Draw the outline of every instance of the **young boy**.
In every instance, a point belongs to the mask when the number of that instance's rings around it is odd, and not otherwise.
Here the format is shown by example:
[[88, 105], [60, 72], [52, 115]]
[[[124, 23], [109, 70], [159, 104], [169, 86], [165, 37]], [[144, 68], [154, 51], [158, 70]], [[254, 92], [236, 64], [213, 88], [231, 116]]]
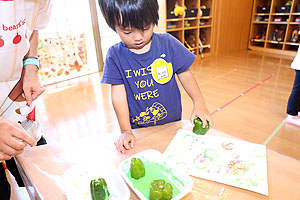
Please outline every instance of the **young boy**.
[[111, 47], [107, 53], [102, 80], [102, 83], [111, 84], [111, 91], [113, 107], [116, 113], [122, 134], [115, 142], [117, 150], [124, 154], [128, 150], [133, 148], [135, 144], [135, 138], [131, 129], [164, 124], [170, 122], [181, 120], [182, 109], [180, 92], [175, 77], [176, 73], [182, 85], [193, 101], [194, 107], [190, 118], [191, 122], [198, 116], [203, 122], [203, 128], [208, 120], [210, 124], [213, 124], [199, 88], [189, 68], [194, 61], [196, 56], [188, 50], [175, 38], [168, 34], [161, 34], [153, 33], [153, 28], [158, 22], [158, 5], [157, 0], [138, 0], [134, 1], [128, 0], [117, 1], [109, 0], [99, 0], [100, 9], [108, 25], [120, 35], [121, 42]]

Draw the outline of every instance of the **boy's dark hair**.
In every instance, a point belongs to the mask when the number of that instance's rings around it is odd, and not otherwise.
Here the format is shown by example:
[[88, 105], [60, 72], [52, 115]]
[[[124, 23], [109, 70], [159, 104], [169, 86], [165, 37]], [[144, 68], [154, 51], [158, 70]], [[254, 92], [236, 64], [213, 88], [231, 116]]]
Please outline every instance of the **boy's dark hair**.
[[122, 27], [130, 27], [138, 29], [144, 31], [144, 27], [152, 23], [156, 25], [158, 24], [158, 18], [159, 20], [158, 12], [158, 8], [159, 8], [157, 0], [99, 0], [99, 5], [102, 13], [106, 21], [110, 28], [112, 28], [115, 32], [115, 26], [118, 25]]

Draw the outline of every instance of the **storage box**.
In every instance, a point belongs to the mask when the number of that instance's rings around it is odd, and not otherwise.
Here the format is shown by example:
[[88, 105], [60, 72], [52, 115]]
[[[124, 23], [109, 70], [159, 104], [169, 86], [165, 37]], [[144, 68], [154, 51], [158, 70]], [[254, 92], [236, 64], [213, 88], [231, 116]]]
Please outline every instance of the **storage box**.
[[256, 22], [260, 22], [263, 21], [263, 17], [261, 16], [256, 16], [255, 20]]
[[296, 11], [296, 13], [300, 13], [300, 4], [297, 4], [296, 7], [295, 13]]
[[283, 18], [281, 17], [275, 17], [274, 20], [274, 22], [282, 22], [283, 20]]
[[276, 12], [279, 13], [289, 13], [291, 9], [291, 5], [281, 5], [276, 7]]
[[200, 19], [200, 25], [202, 26], [208, 24], [208, 20], [204, 19]]
[[167, 10], [167, 19], [171, 19], [176, 18], [178, 17], [174, 15], [174, 10]]
[[167, 22], [167, 28], [169, 29], [173, 29], [177, 28], [177, 25], [172, 23], [173, 22]]
[[207, 9], [201, 9], [202, 13], [202, 16], [209, 16], [210, 14], [210, 8], [205, 8]]
[[270, 11], [270, 6], [258, 6], [257, 9], [257, 13], [269, 13]]
[[185, 17], [197, 17], [198, 11], [198, 9], [187, 9], [185, 12]]

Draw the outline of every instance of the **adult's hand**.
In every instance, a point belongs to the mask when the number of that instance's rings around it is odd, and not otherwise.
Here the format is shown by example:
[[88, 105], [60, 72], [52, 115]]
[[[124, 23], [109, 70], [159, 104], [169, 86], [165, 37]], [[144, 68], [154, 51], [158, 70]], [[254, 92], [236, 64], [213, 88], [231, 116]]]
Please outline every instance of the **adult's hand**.
[[13, 156], [18, 155], [23, 152], [24, 148], [28, 144], [31, 146], [35, 146], [36, 142], [33, 138], [29, 136], [20, 124], [13, 122], [10, 121], [6, 119], [1, 118], [0, 121], [0, 160], [8, 160], [12, 158]]
[[32, 101], [34, 101], [40, 95], [44, 92], [44, 89], [42, 85], [38, 76], [38, 70], [36, 66], [34, 65], [27, 65], [25, 69], [25, 72], [23, 82], [23, 89], [26, 101], [27, 101], [28, 105], [31, 105]]

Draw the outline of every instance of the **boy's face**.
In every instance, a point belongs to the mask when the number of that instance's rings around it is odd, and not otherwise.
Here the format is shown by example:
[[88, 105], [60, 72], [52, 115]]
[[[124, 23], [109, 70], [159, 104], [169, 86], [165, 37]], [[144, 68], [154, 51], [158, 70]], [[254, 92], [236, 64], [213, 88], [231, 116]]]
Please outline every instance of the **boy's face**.
[[116, 26], [116, 31], [120, 38], [126, 45], [128, 49], [135, 51], [143, 52], [143, 50], [147, 50], [145, 52], [150, 48], [149, 46], [152, 38], [154, 25], [152, 24], [151, 24], [144, 27], [144, 31], [140, 30], [135, 28], [127, 27]]

